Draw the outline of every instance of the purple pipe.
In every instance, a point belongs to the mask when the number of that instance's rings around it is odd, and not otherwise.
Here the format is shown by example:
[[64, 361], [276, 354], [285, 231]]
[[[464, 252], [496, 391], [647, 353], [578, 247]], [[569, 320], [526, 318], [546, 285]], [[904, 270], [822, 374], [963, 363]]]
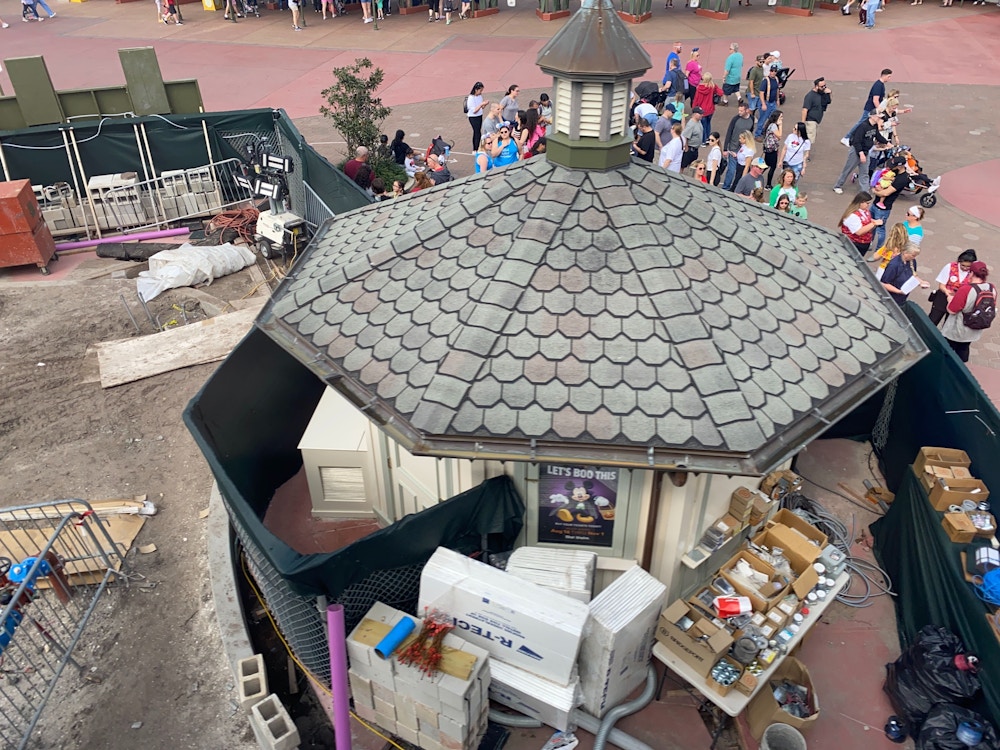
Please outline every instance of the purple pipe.
[[349, 705], [348, 673], [344, 613], [343, 605], [333, 604], [327, 607], [328, 642], [330, 658], [332, 703], [334, 719], [335, 743], [336, 750], [352, 750]]
[[142, 233], [110, 236], [92, 240], [87, 240], [59, 243], [55, 245], [56, 251], [62, 251], [88, 247], [117, 242], [147, 240], [180, 235], [190, 233], [190, 228], [177, 228], [173, 229], [159, 230]]

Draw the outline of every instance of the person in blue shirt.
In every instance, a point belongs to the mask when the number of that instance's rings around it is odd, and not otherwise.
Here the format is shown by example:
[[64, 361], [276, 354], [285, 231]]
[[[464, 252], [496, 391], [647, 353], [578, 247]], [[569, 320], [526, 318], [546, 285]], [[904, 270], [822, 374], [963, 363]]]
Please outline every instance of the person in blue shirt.
[[680, 66], [680, 53], [682, 50], [682, 44], [679, 42], [675, 42], [673, 46], [673, 50], [669, 53], [666, 59], [664, 76], [661, 82], [661, 85], [665, 85], [670, 75], [671, 60], [673, 59], [677, 61], [678, 67]]
[[736, 92], [738, 102], [742, 101], [740, 90], [742, 79], [744, 60], [743, 54], [739, 50], [739, 43], [733, 42], [730, 46], [730, 53], [725, 60], [724, 69], [723, 89], [724, 97], [721, 103], [728, 106], [728, 96]]
[[520, 156], [517, 142], [511, 136], [511, 124], [505, 121], [500, 127], [492, 148], [493, 164], [494, 167], [502, 167], [516, 162]]

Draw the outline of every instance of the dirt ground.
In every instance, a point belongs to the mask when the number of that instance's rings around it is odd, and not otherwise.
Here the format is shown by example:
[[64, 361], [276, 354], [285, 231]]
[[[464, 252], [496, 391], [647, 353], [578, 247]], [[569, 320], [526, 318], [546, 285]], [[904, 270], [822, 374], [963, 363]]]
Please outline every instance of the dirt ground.
[[[0, 278], [0, 391], [0, 475], [5, 479], [1, 504], [9, 507], [66, 498], [99, 499], [146, 494], [159, 509], [142, 530], [135, 544], [156, 543], [152, 554], [128, 554], [134, 579], [127, 586], [119, 582], [101, 599], [74, 656], [104, 679], [100, 685], [83, 680], [74, 669], [65, 670], [36, 730], [32, 748], [248, 749], [256, 746], [247, 719], [238, 706], [234, 682], [223, 655], [207, 575], [205, 521], [197, 516], [207, 506], [212, 476], [181, 419], [182, 410], [212, 372], [214, 364], [193, 367], [109, 389], [93, 381], [95, 363], [85, 355], [89, 344], [137, 335], [118, 295], [134, 300], [135, 281], [106, 277], [94, 280], [11, 283]], [[207, 290], [224, 299], [237, 299], [252, 287], [247, 271], [213, 283]], [[154, 314], [186, 299], [184, 291], [171, 291], [151, 302]], [[132, 305], [146, 333], [153, 328]]]

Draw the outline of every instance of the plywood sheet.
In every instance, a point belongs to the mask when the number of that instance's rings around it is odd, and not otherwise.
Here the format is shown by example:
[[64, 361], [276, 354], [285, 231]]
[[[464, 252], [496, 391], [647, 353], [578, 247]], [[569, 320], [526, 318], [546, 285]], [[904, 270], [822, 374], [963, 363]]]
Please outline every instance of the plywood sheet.
[[102, 387], [106, 388], [131, 382], [182, 368], [221, 360], [226, 357], [250, 329], [265, 300], [261, 300], [258, 304], [246, 309], [145, 336], [101, 343], [97, 345]]

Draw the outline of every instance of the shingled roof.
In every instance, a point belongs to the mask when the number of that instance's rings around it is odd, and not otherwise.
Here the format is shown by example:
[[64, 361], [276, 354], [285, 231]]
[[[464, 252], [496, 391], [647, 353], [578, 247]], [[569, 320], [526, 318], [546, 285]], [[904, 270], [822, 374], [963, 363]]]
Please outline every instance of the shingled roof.
[[760, 475], [783, 461], [927, 351], [898, 309], [840, 235], [645, 165], [631, 164], [606, 173], [567, 169], [538, 158], [352, 212], [325, 223], [257, 321], [264, 331], [416, 454], [593, 463]]

